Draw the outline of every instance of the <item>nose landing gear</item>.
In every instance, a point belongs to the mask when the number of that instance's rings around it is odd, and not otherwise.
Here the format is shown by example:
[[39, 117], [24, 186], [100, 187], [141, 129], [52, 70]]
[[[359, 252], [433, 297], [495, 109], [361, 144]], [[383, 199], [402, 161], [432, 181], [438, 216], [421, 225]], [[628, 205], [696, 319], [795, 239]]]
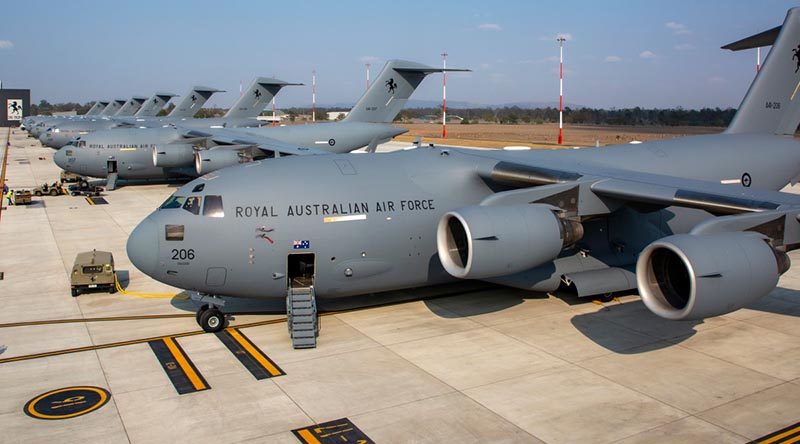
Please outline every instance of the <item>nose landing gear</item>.
[[225, 301], [218, 297], [213, 295], [198, 294], [197, 297], [193, 296], [192, 299], [207, 303], [203, 304], [198, 310], [196, 314], [196, 320], [198, 324], [205, 332], [214, 333], [218, 332], [227, 327], [230, 315], [225, 314], [221, 309], [224, 305]]

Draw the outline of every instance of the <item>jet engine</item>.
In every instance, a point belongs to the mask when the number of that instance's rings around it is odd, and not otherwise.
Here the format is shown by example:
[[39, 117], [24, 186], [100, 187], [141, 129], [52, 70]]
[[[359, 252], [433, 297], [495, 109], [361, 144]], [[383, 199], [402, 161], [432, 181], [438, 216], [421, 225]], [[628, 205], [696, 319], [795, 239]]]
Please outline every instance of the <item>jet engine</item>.
[[753, 232], [737, 232], [706, 235], [693, 235], [687, 234], [673, 235], [654, 242], [645, 248], [638, 258], [636, 269], [638, 289], [645, 304], [656, 315], [673, 320], [694, 320], [729, 313], [756, 301], [765, 296], [776, 287], [779, 276], [790, 268], [790, 261], [787, 255], [774, 249], [761, 234]]
[[165, 145], [159, 145], [154, 147], [152, 153], [154, 166], [168, 168], [187, 167], [192, 165], [194, 161], [194, 147], [189, 144], [167, 144]]
[[573, 244], [583, 237], [583, 228], [580, 223], [559, 217], [551, 206], [539, 204], [525, 204], [508, 206], [469, 206], [446, 213], [440, 220], [437, 229], [437, 245], [439, 258], [447, 272], [458, 278], [478, 279], [502, 276], [527, 270], [555, 259], [565, 247]]
[[203, 175], [222, 168], [248, 162], [252, 160], [239, 151], [221, 149], [219, 150], [204, 150], [195, 152], [195, 167], [198, 175]]

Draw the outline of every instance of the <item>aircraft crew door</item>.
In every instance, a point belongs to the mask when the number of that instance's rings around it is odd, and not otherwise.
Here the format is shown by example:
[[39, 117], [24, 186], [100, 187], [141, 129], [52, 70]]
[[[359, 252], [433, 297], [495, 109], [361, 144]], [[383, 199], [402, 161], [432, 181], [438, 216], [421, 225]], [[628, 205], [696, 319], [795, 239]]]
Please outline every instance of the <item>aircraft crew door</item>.
[[288, 254], [287, 269], [288, 286], [287, 293], [287, 321], [294, 348], [316, 348], [316, 339], [319, 333], [319, 324], [314, 287], [315, 254], [311, 253]]
[[110, 174], [117, 173], [118, 171], [117, 162], [115, 159], [111, 159], [107, 161], [107, 172]]
[[313, 286], [314, 282], [315, 253], [300, 253], [298, 254], [288, 254], [287, 272], [289, 289], [309, 288]]

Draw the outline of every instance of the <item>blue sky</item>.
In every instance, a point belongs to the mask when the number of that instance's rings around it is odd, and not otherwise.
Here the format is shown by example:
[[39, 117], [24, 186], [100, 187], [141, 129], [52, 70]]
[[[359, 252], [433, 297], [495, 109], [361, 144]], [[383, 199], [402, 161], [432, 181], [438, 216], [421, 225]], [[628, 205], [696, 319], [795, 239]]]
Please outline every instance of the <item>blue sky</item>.
[[[312, 68], [318, 72], [318, 104], [353, 103], [364, 92], [365, 61], [371, 61], [373, 78], [386, 59], [401, 58], [440, 66], [443, 49], [449, 53], [448, 66], [470, 68], [475, 72], [448, 76], [448, 100], [492, 104], [522, 101], [549, 102], [558, 100], [558, 48], [555, 38], [560, 32], [569, 38], [565, 45], [565, 100], [569, 103], [600, 107], [737, 107], [754, 75], [755, 50], [735, 53], [718, 49], [722, 45], [781, 24], [792, 2], [778, 0], [690, 1], [450, 1], [270, 1], [44, 1], [8, 2], [3, 5], [3, 25], [0, 29], [0, 78], [6, 88], [31, 88], [34, 102], [44, 99], [54, 102], [148, 95], [157, 90], [182, 94], [195, 83], [228, 90], [211, 98], [210, 104], [227, 107], [237, 98], [240, 80], [247, 85], [255, 76], [270, 76], [310, 85]], [[278, 97], [278, 106], [309, 106], [311, 94], [309, 86], [286, 89]], [[441, 76], [430, 76], [416, 92], [414, 99], [437, 100], [441, 98]]]

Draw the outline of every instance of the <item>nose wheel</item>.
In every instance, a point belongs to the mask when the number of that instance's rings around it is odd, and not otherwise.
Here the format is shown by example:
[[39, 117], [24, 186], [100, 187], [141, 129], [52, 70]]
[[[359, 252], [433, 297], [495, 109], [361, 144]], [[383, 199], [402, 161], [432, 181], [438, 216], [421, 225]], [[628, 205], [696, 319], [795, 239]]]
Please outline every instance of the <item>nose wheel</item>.
[[201, 306], [196, 315], [196, 319], [199, 325], [205, 332], [214, 333], [221, 331], [227, 326], [228, 322], [227, 316], [222, 311], [215, 307], [210, 307], [208, 305]]

